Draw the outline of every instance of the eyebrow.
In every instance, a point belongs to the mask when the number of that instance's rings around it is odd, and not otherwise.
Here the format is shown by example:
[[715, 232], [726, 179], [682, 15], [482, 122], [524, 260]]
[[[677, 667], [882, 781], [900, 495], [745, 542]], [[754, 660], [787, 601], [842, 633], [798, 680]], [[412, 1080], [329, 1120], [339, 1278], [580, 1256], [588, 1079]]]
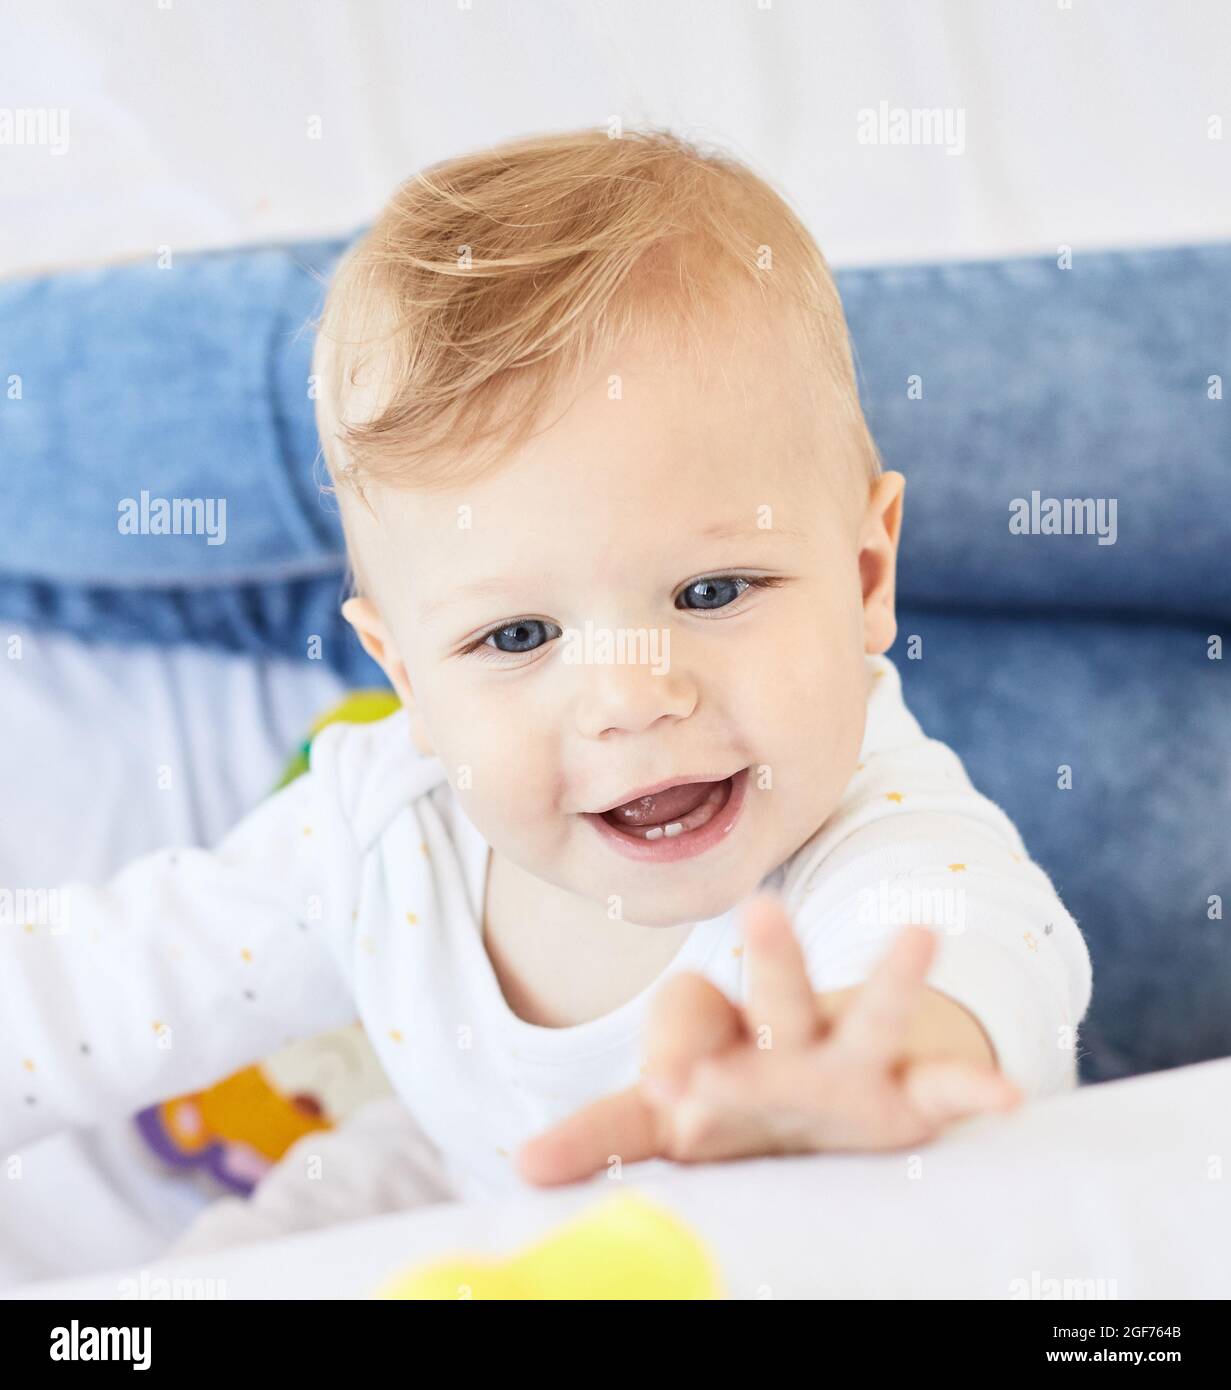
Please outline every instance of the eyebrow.
[[443, 610], [469, 598], [494, 598], [509, 590], [511, 583], [507, 578], [494, 577], [465, 584], [453, 589], [442, 598], [426, 605], [420, 610], [420, 622], [427, 622]]
[[713, 523], [695, 534], [697, 539], [747, 539], [765, 536], [779, 535], [798, 540], [804, 539], [806, 534], [803, 530], [793, 527], [776, 524], [767, 527], [763, 527], [741, 523]]
[[[425, 623], [449, 607], [471, 598], [494, 598], [510, 591], [514, 584], [506, 577], [494, 576], [464, 584], [452, 590], [440, 599], [426, 605], [420, 610], [419, 621]], [[743, 523], [720, 522], [708, 525], [695, 533], [694, 540], [751, 539], [777, 535], [796, 540], [804, 539], [806, 533], [800, 529], [776, 524], [770, 527], [760, 527]]]

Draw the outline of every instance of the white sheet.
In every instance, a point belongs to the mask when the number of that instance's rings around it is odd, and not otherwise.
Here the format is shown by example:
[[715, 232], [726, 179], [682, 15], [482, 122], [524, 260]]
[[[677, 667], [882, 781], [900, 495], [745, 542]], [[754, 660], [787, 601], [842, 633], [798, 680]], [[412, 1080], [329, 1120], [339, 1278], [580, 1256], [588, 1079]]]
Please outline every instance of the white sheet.
[[[44, 146], [5, 146], [0, 161], [0, 272], [264, 240], [347, 232], [372, 216], [398, 183], [426, 163], [517, 135], [576, 126], [662, 124], [723, 144], [751, 160], [793, 199], [835, 265], [989, 256], [1093, 247], [1219, 239], [1231, 234], [1226, 53], [1231, 42], [1231, 9], [1221, 0], [1033, 0], [823, 0], [467, 0], [276, 0], [159, 4], [152, 0], [40, 0], [36, 6], [0, 0], [5, 106], [69, 111], [67, 153]], [[889, 108], [962, 111], [965, 145], [955, 157], [939, 146], [860, 144], [859, 111]], [[1219, 141], [1208, 136], [1212, 116], [1228, 127]]]
[[[710, 1245], [731, 1298], [921, 1298], [1000, 1299], [1047, 1296], [1050, 1281], [1078, 1281], [1087, 1298], [1231, 1298], [1231, 1175], [1220, 1170], [1231, 1150], [1231, 1058], [1088, 1088], [1036, 1104], [1009, 1117], [980, 1117], [920, 1153], [917, 1177], [907, 1153], [780, 1158], [687, 1167], [658, 1162], [627, 1168], [621, 1184], [674, 1209]], [[444, 1204], [202, 1255], [15, 1290], [13, 1298], [117, 1298], [124, 1280], [186, 1279], [229, 1299], [364, 1297], [405, 1267], [462, 1252], [512, 1253], [613, 1191], [615, 1183], [600, 1177], [587, 1184], [493, 1204]]]
[[[192, 649], [87, 645], [60, 636], [40, 636], [7, 623], [0, 630], [8, 660], [0, 661], [0, 782], [10, 809], [0, 830], [0, 885], [49, 888], [72, 877], [101, 880], [136, 855], [164, 844], [210, 844], [267, 793], [310, 723], [342, 691], [339, 680], [315, 663], [264, 662]], [[0, 1289], [19, 1281], [105, 1268], [119, 1261], [151, 1258], [188, 1224], [211, 1190], [150, 1164], [126, 1121], [104, 1131], [53, 1136], [22, 1153], [21, 1177], [0, 1182]]]

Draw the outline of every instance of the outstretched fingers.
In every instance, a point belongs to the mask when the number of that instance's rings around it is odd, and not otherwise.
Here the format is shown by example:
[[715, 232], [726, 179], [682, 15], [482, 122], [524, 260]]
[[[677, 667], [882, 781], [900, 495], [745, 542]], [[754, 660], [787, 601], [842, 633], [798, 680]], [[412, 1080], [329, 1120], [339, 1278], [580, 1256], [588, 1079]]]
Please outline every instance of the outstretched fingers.
[[660, 1122], [639, 1085], [595, 1101], [525, 1143], [518, 1152], [516, 1166], [522, 1178], [535, 1185], [548, 1186], [580, 1180], [604, 1169], [614, 1161], [628, 1164], [660, 1155], [661, 1148]]
[[979, 1113], [1009, 1111], [1021, 1103], [1023, 1094], [1020, 1088], [1001, 1074], [964, 1062], [954, 1060], [918, 1063], [908, 1070], [903, 1083], [906, 1094], [917, 1113], [929, 1126], [940, 1128], [960, 1119]]
[[748, 980], [746, 1012], [747, 1029], [753, 1042], [762, 1050], [803, 1048], [816, 1040], [822, 1029], [822, 1015], [808, 977], [806, 959], [782, 900], [772, 893], [762, 891], [749, 900], [744, 909], [745, 966]]
[[722, 1054], [744, 1039], [744, 1026], [739, 1010], [722, 990], [696, 971], [674, 975], [663, 984], [651, 1000], [646, 1027], [644, 1079], [651, 1095], [662, 1102], [674, 1100], [685, 1090], [696, 1063]]
[[930, 928], [913, 924], [904, 928], [858, 990], [834, 1027], [832, 1040], [836, 1047], [871, 1065], [889, 1067], [901, 1058], [911, 1024], [920, 1004], [925, 981], [937, 948], [937, 938]]

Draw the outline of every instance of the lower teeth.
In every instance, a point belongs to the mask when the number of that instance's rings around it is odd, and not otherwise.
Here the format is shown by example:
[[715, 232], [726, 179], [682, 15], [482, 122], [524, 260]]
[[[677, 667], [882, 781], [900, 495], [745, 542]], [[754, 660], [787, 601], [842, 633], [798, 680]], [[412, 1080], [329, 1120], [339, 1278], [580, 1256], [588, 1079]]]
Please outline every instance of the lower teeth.
[[732, 779], [728, 778], [723, 782], [717, 783], [701, 804], [681, 820], [663, 825], [647, 827], [640, 831], [634, 827], [622, 826], [618, 827], [623, 833], [647, 840], [655, 840], [659, 838], [674, 838], [687, 830], [692, 831], [700, 828], [711, 820], [723, 803], [732, 785]]
[[644, 837], [648, 840], [664, 837], [672, 837], [682, 833], [684, 828], [682, 822], [676, 822], [661, 826], [648, 828]]

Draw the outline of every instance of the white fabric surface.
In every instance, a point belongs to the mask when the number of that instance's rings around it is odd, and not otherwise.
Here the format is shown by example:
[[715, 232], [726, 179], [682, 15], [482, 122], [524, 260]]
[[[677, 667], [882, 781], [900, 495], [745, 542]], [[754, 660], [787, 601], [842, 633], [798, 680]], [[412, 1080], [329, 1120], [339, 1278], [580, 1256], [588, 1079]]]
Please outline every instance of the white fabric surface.
[[[1231, 41], [1231, 9], [1221, 0], [1033, 0], [770, 0], [475, 0], [464, 9], [456, 0], [212, 0], [208, 2], [0, 0], [4, 106], [69, 111], [69, 147], [5, 146], [0, 164], [0, 272], [241, 243], [348, 232], [373, 216], [397, 184], [423, 164], [517, 135], [578, 126], [654, 123], [724, 143], [776, 182], [796, 204], [834, 265], [989, 256], [1086, 248], [1212, 240], [1231, 235], [1226, 52]], [[963, 111], [964, 151], [952, 157], [943, 146], [860, 144], [858, 112], [886, 107]], [[1211, 116], [1228, 126], [1220, 141], [1208, 137]]]
[[[1124, 1299], [1231, 1298], [1231, 1208], [1223, 1169], [1231, 1149], [1231, 1060], [1226, 1059], [1051, 1096], [1010, 1114], [967, 1121], [918, 1154], [842, 1155], [763, 1159], [692, 1167], [655, 1162], [627, 1167], [620, 1185], [661, 1202], [692, 1224], [718, 1260], [731, 1298], [907, 1298], [1002, 1299], [1043, 1296], [1072, 1279], [1069, 1296]], [[15, 1298], [116, 1298], [124, 1279], [168, 1295], [173, 1286], [153, 1279], [195, 1281], [180, 1287], [231, 1299], [364, 1297], [406, 1267], [467, 1252], [512, 1254], [611, 1193], [617, 1184], [601, 1176], [584, 1184], [491, 1202], [438, 1204], [287, 1237], [121, 1269], [96, 1277], [31, 1285], [13, 1292]]]
[[[415, 753], [405, 710], [373, 724], [328, 726], [312, 741], [311, 770], [249, 813], [215, 848], [161, 849], [129, 864], [104, 885], [66, 884], [67, 921], [0, 936], [0, 1104], [0, 1144], [15, 1149], [59, 1127], [104, 1123], [166, 1097], [199, 1090], [293, 1041], [342, 1028], [358, 1016], [393, 1088], [441, 1152], [452, 1184], [464, 1200], [516, 1191], [513, 1157], [524, 1141], [587, 1103], [637, 1083], [648, 1004], [666, 976], [697, 969], [734, 1000], [747, 996], [739, 907], [695, 926], [660, 978], [616, 1010], [576, 1026], [547, 1028], [525, 1022], [508, 1007], [483, 946], [482, 915], [488, 848], [457, 800], [439, 759]], [[1080, 932], [1003, 812], [973, 790], [953, 750], [925, 736], [904, 705], [898, 673], [888, 657], [867, 657], [871, 693], [859, 770], [824, 828], [768, 880], [786, 893], [815, 990], [859, 981], [911, 916], [877, 918], [879, 885], [937, 885], [973, 899], [962, 919], [943, 927], [934, 975], [987, 1029], [1007, 1074], [1029, 1097], [1075, 1086], [1075, 1053], [1055, 1044], [1065, 1028], [1073, 1035], [1090, 999], [1090, 963]], [[866, 921], [858, 899], [865, 892], [874, 896]]]
[[[0, 829], [0, 885], [46, 888], [73, 876], [100, 881], [130, 859], [162, 845], [213, 843], [242, 813], [263, 799], [310, 723], [341, 691], [340, 681], [318, 666], [264, 663], [186, 648], [115, 647], [30, 632], [5, 624], [0, 675], [0, 775], [10, 809]], [[8, 1148], [0, 1147], [0, 1285], [108, 1267], [120, 1259], [151, 1259], [202, 1207], [208, 1191], [153, 1164], [125, 1118], [95, 1130], [56, 1134], [22, 1151], [20, 1177], [13, 1176]], [[227, 738], [218, 739], [219, 718], [225, 712]]]

